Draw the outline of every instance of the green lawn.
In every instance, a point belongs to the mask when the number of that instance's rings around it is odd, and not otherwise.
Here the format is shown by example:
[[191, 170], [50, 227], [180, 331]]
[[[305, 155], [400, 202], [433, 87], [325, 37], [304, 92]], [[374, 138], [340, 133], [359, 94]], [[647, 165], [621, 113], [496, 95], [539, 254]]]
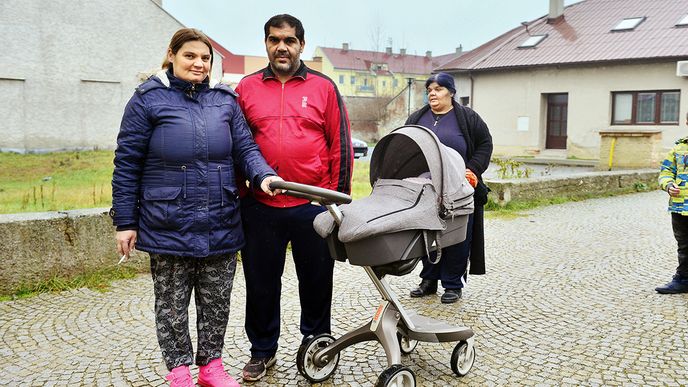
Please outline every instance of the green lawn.
[[62, 152], [46, 154], [34, 154], [22, 155], [10, 153], [0, 153], [0, 213], [8, 213], [62, 210], [95, 207], [108, 207], [111, 202], [111, 182], [113, 151], [85, 151], [83, 152]]
[[[112, 160], [114, 156], [112, 151], [86, 151], [82, 152], [62, 152], [38, 155], [34, 154], [22, 155], [10, 153], [0, 153], [0, 213], [10, 213], [63, 210], [96, 207], [109, 207], [111, 203], [111, 181], [113, 166]], [[355, 160], [354, 167], [353, 198], [367, 197], [371, 190], [368, 180], [369, 161]]]

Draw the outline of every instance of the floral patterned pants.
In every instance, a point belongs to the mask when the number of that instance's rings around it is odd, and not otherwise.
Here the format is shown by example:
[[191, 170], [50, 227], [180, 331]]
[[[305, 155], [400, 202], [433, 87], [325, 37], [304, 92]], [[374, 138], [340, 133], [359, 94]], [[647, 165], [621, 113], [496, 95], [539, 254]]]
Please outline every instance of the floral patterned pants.
[[162, 254], [150, 254], [155, 298], [155, 309], [157, 336], [164, 360], [169, 370], [179, 366], [192, 364], [193, 354], [188, 322], [188, 309], [193, 289], [197, 315], [196, 322], [198, 337], [196, 359], [196, 365], [206, 365], [213, 359], [221, 357], [229, 314], [231, 292], [236, 268], [236, 254], [216, 255], [202, 258], [184, 257]]

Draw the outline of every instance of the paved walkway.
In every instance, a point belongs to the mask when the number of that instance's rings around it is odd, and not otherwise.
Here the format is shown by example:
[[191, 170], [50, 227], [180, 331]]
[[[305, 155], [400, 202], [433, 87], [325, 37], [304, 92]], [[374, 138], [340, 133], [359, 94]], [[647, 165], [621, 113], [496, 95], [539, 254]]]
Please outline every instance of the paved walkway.
[[[688, 385], [688, 295], [657, 295], [653, 288], [669, 279], [677, 263], [669, 216], [664, 212], [665, 194], [658, 191], [547, 207], [531, 211], [529, 215], [511, 220], [488, 219], [486, 228], [489, 275], [472, 277], [461, 301], [453, 305], [440, 305], [439, 296], [416, 300], [406, 296], [417, 281], [417, 273], [390, 281], [407, 308], [475, 329], [477, 358], [473, 371], [463, 378], [454, 377], [449, 366], [452, 345], [423, 343], [403, 361], [416, 372], [418, 386], [484, 385]], [[147, 275], [136, 279], [116, 282], [110, 292], [100, 293], [82, 289], [0, 304], [0, 378], [11, 385], [111, 385], [122, 386], [161, 385], [165, 374], [154, 333], [151, 283]], [[363, 323], [374, 311], [380, 298], [361, 269], [337, 262], [333, 316], [335, 337]], [[277, 364], [257, 386], [309, 385], [298, 373], [294, 360], [299, 338], [297, 326], [299, 310], [293, 266], [289, 265], [284, 279], [282, 336]], [[342, 352], [338, 369], [325, 385], [373, 385], [387, 361], [379, 344], [359, 344]], [[248, 343], [243, 330], [244, 284], [240, 269], [236, 278], [224, 362], [233, 375], [237, 375], [248, 358]]]

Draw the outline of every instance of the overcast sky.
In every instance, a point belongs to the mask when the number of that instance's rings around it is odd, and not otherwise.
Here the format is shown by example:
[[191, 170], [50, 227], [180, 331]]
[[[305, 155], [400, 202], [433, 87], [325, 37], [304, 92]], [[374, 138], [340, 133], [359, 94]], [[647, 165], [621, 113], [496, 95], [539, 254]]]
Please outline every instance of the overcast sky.
[[[267, 19], [276, 14], [288, 13], [300, 19], [304, 25], [306, 45], [302, 58], [310, 59], [316, 46], [341, 47], [343, 42], [348, 42], [351, 49], [384, 51], [390, 45], [396, 54], [401, 48], [407, 48], [407, 53], [422, 55], [429, 50], [436, 56], [451, 53], [460, 45], [467, 51], [519, 25], [547, 14], [549, 10], [549, 0], [432, 0], [428, 1], [390, 0], [344, 0], [340, 1], [320, 0], [163, 0], [164, 8], [186, 26], [200, 29], [235, 54], [265, 56], [262, 28]], [[575, 4], [581, 0], [565, 0], [565, 5]]]

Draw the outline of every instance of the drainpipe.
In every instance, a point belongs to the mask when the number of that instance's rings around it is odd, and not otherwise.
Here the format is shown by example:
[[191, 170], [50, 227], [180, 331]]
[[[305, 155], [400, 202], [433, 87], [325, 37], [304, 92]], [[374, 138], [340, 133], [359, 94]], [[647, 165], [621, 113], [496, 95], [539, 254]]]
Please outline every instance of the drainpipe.
[[474, 80], [473, 76], [471, 72], [469, 72], [470, 87], [469, 98], [469, 108], [470, 106], [473, 110], [475, 100], [474, 97]]
[[612, 169], [613, 162], [613, 158], [615, 147], [616, 137], [612, 137], [611, 141], [609, 154], [608, 161], [608, 171], [611, 171]]

